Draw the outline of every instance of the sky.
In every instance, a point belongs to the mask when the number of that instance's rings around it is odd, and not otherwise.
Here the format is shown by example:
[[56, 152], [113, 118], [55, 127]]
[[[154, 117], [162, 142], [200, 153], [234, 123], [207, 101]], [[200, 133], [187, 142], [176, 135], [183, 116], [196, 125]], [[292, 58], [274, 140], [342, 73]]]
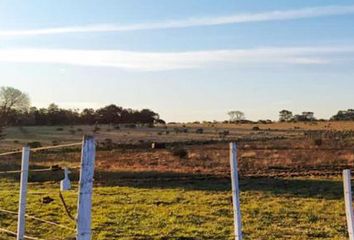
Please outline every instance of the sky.
[[0, 0], [0, 86], [11, 86], [28, 93], [34, 106], [45, 107], [54, 102], [64, 108], [97, 108], [113, 103], [123, 107], [136, 109], [149, 108], [157, 112], [167, 121], [181, 121], [224, 120], [228, 118], [227, 112], [233, 110], [243, 111], [248, 119], [277, 119], [279, 110], [287, 109], [297, 113], [305, 111], [314, 111], [317, 118], [328, 118], [340, 110], [354, 108], [354, 2], [350, 0], [299, 0], [295, 1], [273, 0], [180, 0], [176, 1], [160, 0], [107, 0], [103, 1], [77, 0], [46, 1], [36, 0]]

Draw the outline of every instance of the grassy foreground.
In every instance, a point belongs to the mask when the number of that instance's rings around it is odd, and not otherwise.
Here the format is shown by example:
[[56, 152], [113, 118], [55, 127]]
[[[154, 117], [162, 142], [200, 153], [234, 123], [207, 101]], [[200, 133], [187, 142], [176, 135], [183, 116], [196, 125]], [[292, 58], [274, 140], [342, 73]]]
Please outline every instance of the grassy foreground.
[[[94, 190], [93, 213], [93, 225], [94, 239], [100, 240], [107, 239], [233, 239], [233, 221], [230, 185], [227, 179], [217, 179], [206, 181], [205, 179], [185, 182], [140, 182], [136, 181], [116, 183], [111, 186], [103, 185], [97, 185]], [[298, 239], [347, 239], [344, 205], [343, 200], [342, 186], [340, 180], [308, 179], [261, 179], [241, 179], [241, 200], [243, 223], [245, 239]], [[28, 207], [28, 214], [65, 225], [74, 228], [74, 223], [67, 217], [59, 199], [58, 192], [59, 186], [57, 182], [31, 182], [29, 186]], [[75, 234], [69, 230], [42, 223], [29, 219], [27, 223], [26, 234], [43, 239], [69, 239]], [[0, 181], [0, 208], [8, 210], [17, 211], [19, 181], [1, 176]], [[0, 212], [0, 227], [16, 231], [16, 216]], [[76, 185], [73, 190], [63, 194], [73, 214], [76, 214]], [[42, 204], [42, 198], [46, 196], [52, 197], [54, 201], [48, 204]], [[14, 239], [9, 235], [0, 233], [0, 239]]]

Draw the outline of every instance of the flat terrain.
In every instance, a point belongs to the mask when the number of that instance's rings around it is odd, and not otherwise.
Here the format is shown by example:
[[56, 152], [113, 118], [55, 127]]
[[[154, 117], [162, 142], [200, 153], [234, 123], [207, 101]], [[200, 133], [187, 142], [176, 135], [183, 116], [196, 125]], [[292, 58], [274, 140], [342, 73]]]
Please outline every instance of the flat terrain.
[[[219, 125], [207, 124], [173, 125], [150, 128], [137, 126], [137, 128], [105, 126], [64, 126], [11, 128], [6, 130], [6, 138], [0, 142], [0, 152], [18, 149], [24, 144], [36, 142], [43, 146], [81, 141], [82, 134], [95, 134], [99, 142], [97, 155], [93, 210], [93, 239], [233, 239], [233, 221], [229, 174], [228, 141], [237, 141], [241, 180], [241, 205], [245, 239], [348, 239], [346, 225], [342, 185], [340, 175], [343, 168], [354, 168], [354, 122], [320, 122], [318, 123], [236, 124]], [[28, 205], [28, 214], [43, 219], [59, 223], [73, 229], [76, 225], [66, 214], [59, 197], [59, 182], [62, 178], [62, 172], [55, 172], [30, 174]], [[55, 165], [67, 166], [73, 169], [72, 177], [74, 189], [63, 194], [71, 213], [75, 216], [77, 193], [77, 169], [80, 159], [80, 148], [32, 153], [31, 168], [42, 168]], [[0, 174], [0, 228], [16, 231], [16, 216], [1, 210], [17, 211], [19, 183], [17, 174]], [[28, 218], [26, 234], [43, 239], [70, 239], [75, 233], [69, 230]], [[20, 169], [20, 156], [0, 157], [0, 171]], [[151, 142], [165, 143], [160, 149], [151, 149]], [[0, 239], [14, 239], [10, 235], [0, 232]], [[177, 149], [182, 149], [187, 152], [187, 156], [179, 156]], [[45, 196], [55, 200], [46, 204], [42, 202]]]

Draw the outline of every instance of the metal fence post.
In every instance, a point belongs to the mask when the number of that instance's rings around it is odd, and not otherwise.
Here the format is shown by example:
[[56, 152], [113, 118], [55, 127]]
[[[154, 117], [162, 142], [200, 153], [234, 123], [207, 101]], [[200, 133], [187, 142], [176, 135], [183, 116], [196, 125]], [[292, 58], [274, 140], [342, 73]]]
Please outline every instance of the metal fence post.
[[354, 240], [354, 218], [352, 200], [351, 180], [351, 171], [347, 169], [343, 171], [343, 181], [344, 189], [345, 205], [346, 213], [347, 223], [349, 238], [350, 240]]
[[78, 205], [77, 226], [77, 240], [91, 240], [91, 218], [92, 198], [94, 170], [95, 164], [95, 159], [96, 145], [94, 137], [89, 136], [85, 136], [83, 140], [82, 154], [81, 159], [81, 165], [79, 187]]
[[233, 204], [234, 212], [234, 220], [235, 240], [242, 240], [242, 222], [241, 218], [240, 201], [239, 181], [238, 174], [237, 152], [237, 147], [236, 143], [230, 143], [230, 163], [231, 169], [232, 191]]
[[22, 157], [21, 176], [19, 202], [18, 218], [17, 235], [17, 240], [24, 240], [25, 228], [26, 203], [28, 178], [29, 166], [30, 151], [30, 147], [27, 146], [22, 148]]

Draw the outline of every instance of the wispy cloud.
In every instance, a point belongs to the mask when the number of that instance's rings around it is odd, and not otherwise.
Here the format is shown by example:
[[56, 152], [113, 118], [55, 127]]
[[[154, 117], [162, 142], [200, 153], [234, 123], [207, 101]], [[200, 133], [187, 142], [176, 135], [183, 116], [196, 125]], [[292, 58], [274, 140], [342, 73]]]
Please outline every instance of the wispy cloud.
[[60, 64], [81, 66], [110, 67], [127, 70], [142, 71], [162, 71], [178, 69], [189, 69], [206, 67], [231, 66], [259, 64], [328, 64], [339, 58], [353, 57], [354, 53], [354, 47], [304, 47], [282, 48], [269, 48], [247, 49], [199, 51], [185, 52], [138, 52], [114, 50], [86, 50], [64, 49], [0, 49], [0, 62], [21, 63], [33, 63]]
[[174, 20], [125, 25], [113, 24], [88, 25], [82, 26], [73, 26], [50, 28], [19, 30], [0, 30], [0, 37], [14, 37], [25, 36], [48, 35], [55, 34], [78, 33], [110, 32], [119, 32], [130, 31], [149, 30], [164, 29], [183, 28], [232, 24], [284, 20], [288, 20], [328, 16], [341, 15], [354, 14], [354, 5], [336, 5], [332, 6], [327, 6], [306, 8], [291, 10], [274, 11], [255, 13], [236, 14], [236, 15], [212, 17], [200, 18], [192, 18], [180, 20]]

